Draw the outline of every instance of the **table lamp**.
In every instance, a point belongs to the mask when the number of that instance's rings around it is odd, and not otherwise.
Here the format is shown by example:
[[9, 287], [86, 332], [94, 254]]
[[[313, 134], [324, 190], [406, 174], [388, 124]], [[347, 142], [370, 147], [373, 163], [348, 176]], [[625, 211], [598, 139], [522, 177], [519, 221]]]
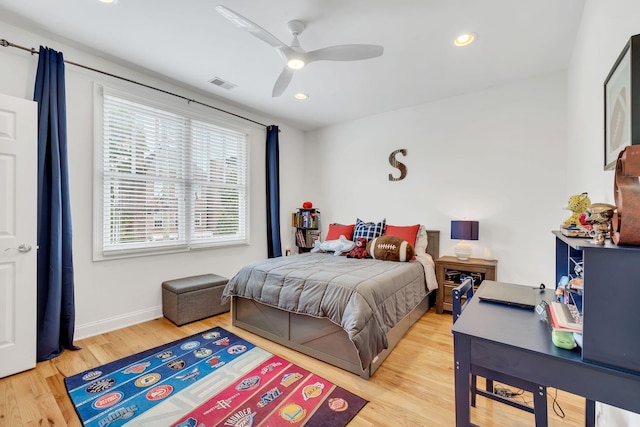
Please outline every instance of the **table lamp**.
[[454, 221], [451, 222], [451, 239], [460, 240], [460, 242], [455, 246], [454, 251], [457, 258], [464, 261], [468, 260], [472, 252], [471, 246], [466, 240], [478, 240], [479, 221]]

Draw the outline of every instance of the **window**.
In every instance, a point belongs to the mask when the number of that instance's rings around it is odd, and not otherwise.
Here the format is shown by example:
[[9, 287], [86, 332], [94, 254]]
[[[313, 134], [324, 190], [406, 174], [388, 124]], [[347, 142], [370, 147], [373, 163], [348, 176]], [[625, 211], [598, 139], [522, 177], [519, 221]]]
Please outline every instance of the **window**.
[[98, 130], [96, 187], [96, 235], [94, 247], [95, 258], [102, 259], [115, 256], [184, 250], [200, 247], [247, 243], [247, 219], [248, 181], [247, 148], [248, 131], [154, 103], [103, 87], [98, 90]]

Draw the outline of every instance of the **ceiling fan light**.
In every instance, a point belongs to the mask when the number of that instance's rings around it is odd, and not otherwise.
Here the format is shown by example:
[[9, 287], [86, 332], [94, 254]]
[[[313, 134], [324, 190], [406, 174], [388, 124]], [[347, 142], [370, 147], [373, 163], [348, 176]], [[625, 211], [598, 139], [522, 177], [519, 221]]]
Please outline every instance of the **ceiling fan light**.
[[309, 96], [307, 94], [303, 93], [296, 93], [293, 97], [299, 100], [305, 100], [309, 98]]
[[305, 66], [305, 62], [301, 59], [297, 58], [292, 58], [288, 60], [287, 64], [289, 68], [296, 70], [303, 68]]
[[466, 34], [462, 34], [455, 38], [454, 43], [457, 46], [465, 46], [470, 44], [474, 42], [477, 38], [478, 37], [476, 33], [464, 33]]
[[118, 0], [98, 0], [102, 3], [109, 4], [117, 4]]

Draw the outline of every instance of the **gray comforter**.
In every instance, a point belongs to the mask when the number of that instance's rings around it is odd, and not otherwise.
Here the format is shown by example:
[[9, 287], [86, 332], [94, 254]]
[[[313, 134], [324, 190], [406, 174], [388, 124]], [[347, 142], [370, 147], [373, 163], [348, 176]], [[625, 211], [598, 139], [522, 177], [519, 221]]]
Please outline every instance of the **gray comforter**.
[[291, 312], [329, 319], [343, 328], [357, 349], [363, 368], [369, 365], [376, 355], [388, 346], [386, 332], [396, 324], [421, 302], [427, 293], [424, 266], [418, 261], [402, 262], [382, 261], [370, 259], [353, 259], [321, 253], [308, 253], [294, 256], [274, 258], [255, 262], [244, 267], [229, 281], [224, 290], [223, 297], [240, 296]]

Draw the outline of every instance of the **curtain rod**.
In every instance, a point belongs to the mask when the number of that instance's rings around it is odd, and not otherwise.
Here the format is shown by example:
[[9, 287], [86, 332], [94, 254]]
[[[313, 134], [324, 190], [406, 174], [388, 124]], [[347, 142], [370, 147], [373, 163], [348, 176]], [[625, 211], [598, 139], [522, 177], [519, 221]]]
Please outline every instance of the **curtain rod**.
[[[269, 127], [269, 126], [251, 119], [222, 109], [178, 94], [161, 89], [123, 77], [87, 66], [70, 61], [64, 60], [65, 63], [115, 78], [145, 87], [157, 91], [180, 98], [187, 101], [189, 103], [193, 103], [208, 107], [216, 110], [265, 127]], [[4, 47], [13, 47], [32, 53], [30, 55], [39, 54], [39, 51], [33, 48], [27, 48], [10, 42], [5, 39], [0, 39], [0, 45]]]

